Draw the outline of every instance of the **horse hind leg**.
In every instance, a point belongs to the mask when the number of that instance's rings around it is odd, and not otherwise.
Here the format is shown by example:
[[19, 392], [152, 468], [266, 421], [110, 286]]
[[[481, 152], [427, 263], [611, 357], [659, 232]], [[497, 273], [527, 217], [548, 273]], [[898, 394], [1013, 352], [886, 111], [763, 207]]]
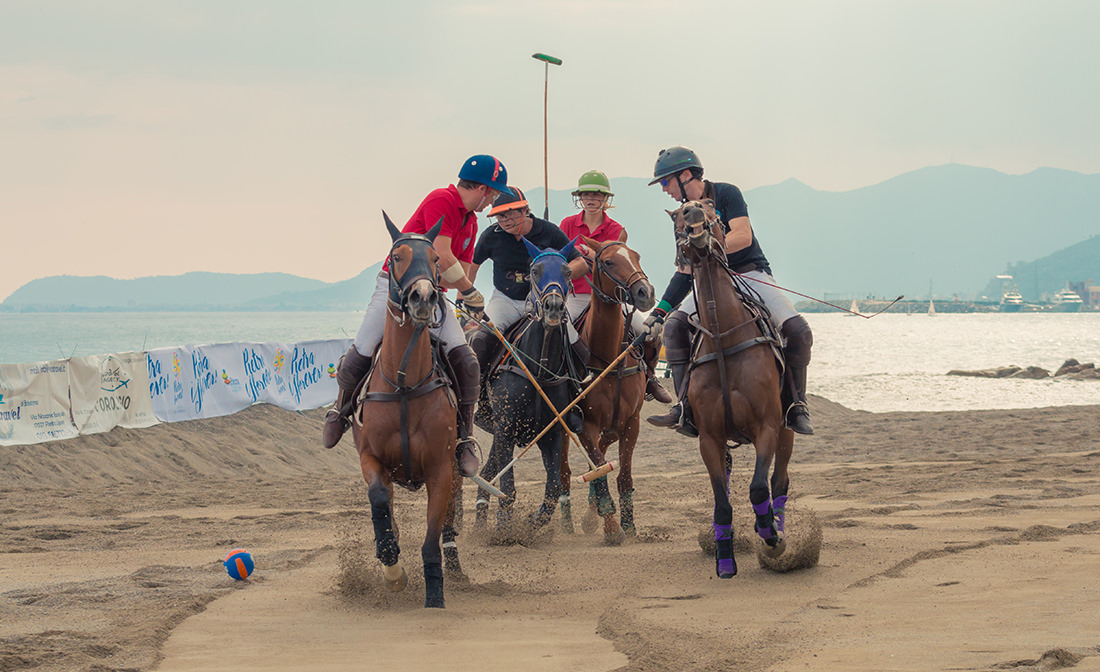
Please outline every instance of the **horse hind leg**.
[[757, 534], [769, 547], [774, 548], [778, 546], [782, 539], [775, 517], [767, 477], [767, 472], [771, 462], [771, 454], [758, 454], [754, 471], [754, 475], [750, 485], [750, 499], [755, 517], [754, 528]]
[[390, 490], [377, 478], [369, 487], [368, 494], [371, 505], [372, 518], [375, 534], [376, 557], [382, 562], [386, 588], [393, 592], [399, 592], [406, 587], [408, 579], [406, 572], [399, 562], [400, 550], [394, 532]]

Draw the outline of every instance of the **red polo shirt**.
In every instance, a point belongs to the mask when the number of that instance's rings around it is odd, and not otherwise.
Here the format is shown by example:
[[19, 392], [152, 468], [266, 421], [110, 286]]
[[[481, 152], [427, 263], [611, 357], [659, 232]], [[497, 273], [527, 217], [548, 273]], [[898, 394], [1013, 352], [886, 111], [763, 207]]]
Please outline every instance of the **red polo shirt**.
[[[425, 234], [443, 216], [444, 222], [438, 235], [451, 237], [451, 251], [458, 261], [471, 263], [478, 231], [476, 213], [466, 210], [456, 186], [450, 184], [448, 187], [434, 190], [425, 198], [403, 228], [401, 232]], [[382, 268], [388, 273], [388, 260]]]
[[[605, 211], [602, 223], [598, 226], [594, 232], [590, 232], [588, 227], [583, 222], [583, 212], [582, 212], [562, 220], [560, 227], [571, 240], [582, 235], [602, 243], [613, 241], [618, 241], [624, 228], [621, 224], [609, 217]], [[586, 276], [573, 280], [573, 291], [577, 294], [588, 294], [592, 291]]]

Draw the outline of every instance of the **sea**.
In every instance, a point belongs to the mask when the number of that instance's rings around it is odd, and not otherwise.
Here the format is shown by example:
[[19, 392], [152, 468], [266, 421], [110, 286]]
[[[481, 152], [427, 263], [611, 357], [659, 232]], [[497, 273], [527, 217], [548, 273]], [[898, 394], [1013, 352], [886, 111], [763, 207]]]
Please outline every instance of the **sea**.
[[[950, 370], [973, 370], [1007, 366], [1038, 366], [1053, 372], [1067, 359], [1100, 364], [1100, 313], [941, 313], [936, 315], [884, 313], [869, 319], [841, 314], [805, 314], [815, 333], [808, 391], [853, 409], [876, 412], [1004, 409], [1072, 405], [1100, 405], [1100, 381], [992, 379], [946, 375]], [[230, 342], [291, 342], [355, 337], [363, 312], [337, 312], [268, 312], [0, 313], [0, 363], [26, 363], [162, 347]]]

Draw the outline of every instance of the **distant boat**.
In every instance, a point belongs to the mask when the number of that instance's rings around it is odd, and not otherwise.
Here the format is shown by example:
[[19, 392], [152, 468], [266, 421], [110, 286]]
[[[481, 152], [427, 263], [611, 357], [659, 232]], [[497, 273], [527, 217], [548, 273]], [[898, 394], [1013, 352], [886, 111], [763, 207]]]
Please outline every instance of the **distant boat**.
[[1079, 295], [1067, 287], [1054, 295], [1052, 309], [1056, 312], [1079, 312], [1083, 305], [1083, 300]]
[[929, 304], [928, 315], [933, 317], [937, 315], [936, 311], [935, 310], [934, 303], [930, 298]]
[[849, 309], [849, 312], [845, 313], [845, 316], [859, 316], [859, 309], [857, 301], [854, 298]]
[[1023, 308], [1025, 304], [1023, 297], [1015, 287], [1004, 292], [1001, 301], [1001, 312], [1020, 312]]

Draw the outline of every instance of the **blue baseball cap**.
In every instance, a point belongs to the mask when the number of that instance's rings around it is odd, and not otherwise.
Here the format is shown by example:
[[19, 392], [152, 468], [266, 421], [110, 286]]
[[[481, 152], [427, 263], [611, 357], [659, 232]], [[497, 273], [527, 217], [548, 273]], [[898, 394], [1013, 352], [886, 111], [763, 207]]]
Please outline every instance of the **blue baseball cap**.
[[507, 171], [504, 165], [497, 159], [490, 155], [475, 155], [466, 160], [458, 175], [459, 179], [467, 180], [485, 185], [504, 194], [513, 195], [512, 191], [507, 185]]

